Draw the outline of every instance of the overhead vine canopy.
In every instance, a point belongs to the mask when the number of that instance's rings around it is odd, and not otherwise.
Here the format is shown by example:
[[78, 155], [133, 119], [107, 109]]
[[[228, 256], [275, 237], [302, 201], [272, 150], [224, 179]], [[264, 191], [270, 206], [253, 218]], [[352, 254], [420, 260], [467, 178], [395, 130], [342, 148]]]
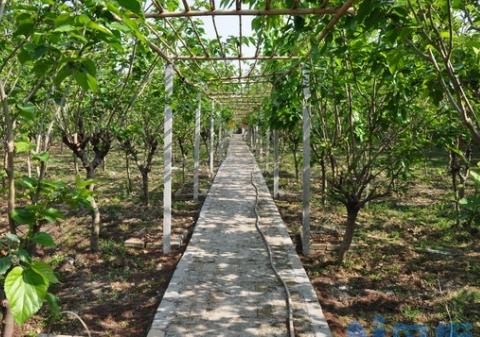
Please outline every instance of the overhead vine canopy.
[[[351, 7], [354, 1], [336, 2], [324, 1], [320, 3], [296, 0], [283, 2], [277, 1], [243, 1], [239, 0], [223, 1], [217, 6], [215, 0], [205, 1], [198, 1], [191, 5], [187, 0], [163, 2], [156, 0], [147, 5], [144, 13], [145, 23], [152, 35], [148, 45], [168, 63], [175, 64], [177, 73], [191, 83], [201, 86], [203, 81], [207, 82], [205, 94], [220, 103], [229, 105], [234, 98], [237, 116], [258, 108], [261, 102], [255, 94], [270, 92], [270, 80], [280, 72], [265, 72], [265, 63], [287, 63], [291, 69], [296, 69], [304, 57], [308, 57], [310, 49], [299, 53], [296, 45], [303, 41], [292, 41], [290, 37], [305, 29], [307, 21], [322, 29], [318, 31], [314, 29], [310, 32], [316, 43], [320, 43], [344, 14], [353, 14]], [[215, 19], [220, 16], [238, 17], [238, 21], [234, 21], [233, 26], [238, 22], [238, 36], [229, 36], [226, 42], [222, 41], [222, 28]], [[255, 31], [254, 36], [243, 36], [243, 29], [245, 16], [254, 16], [252, 26]], [[198, 18], [211, 17], [215, 38], [208, 39], [205, 35], [204, 22]], [[253, 55], [245, 55], [245, 46], [254, 45], [255, 51]]]

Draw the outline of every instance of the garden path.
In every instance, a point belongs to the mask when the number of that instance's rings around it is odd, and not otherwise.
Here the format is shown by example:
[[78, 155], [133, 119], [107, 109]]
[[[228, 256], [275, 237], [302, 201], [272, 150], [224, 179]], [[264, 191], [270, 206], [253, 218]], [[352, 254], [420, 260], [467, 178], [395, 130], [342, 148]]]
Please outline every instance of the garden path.
[[148, 337], [190, 337], [225, 336], [240, 337], [269, 336], [288, 336], [288, 317], [285, 290], [271, 268], [265, 246], [255, 226], [255, 190], [251, 183], [251, 175], [253, 170], [255, 183], [259, 190], [258, 210], [260, 215], [260, 225], [272, 250], [274, 263], [282, 278], [287, 284], [291, 295], [296, 336], [331, 337], [330, 332], [313, 288], [297, 255], [293, 244], [252, 154], [240, 135], [232, 135], [226, 158], [219, 169], [205, 201], [188, 247], [178, 265], [154, 318]]

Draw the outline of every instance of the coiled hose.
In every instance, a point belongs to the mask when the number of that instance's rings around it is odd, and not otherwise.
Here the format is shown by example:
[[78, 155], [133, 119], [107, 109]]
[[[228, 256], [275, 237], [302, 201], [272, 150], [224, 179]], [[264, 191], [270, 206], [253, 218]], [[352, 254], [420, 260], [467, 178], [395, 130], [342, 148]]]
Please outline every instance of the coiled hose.
[[260, 216], [258, 210], [258, 205], [259, 193], [258, 188], [254, 181], [254, 170], [252, 170], [251, 175], [251, 184], [255, 190], [255, 201], [254, 210], [256, 218], [255, 225], [256, 229], [260, 235], [265, 246], [268, 255], [270, 266], [279, 282], [281, 283], [285, 291], [286, 297], [286, 303], [288, 314], [288, 327], [289, 337], [295, 337], [295, 334], [293, 322], [293, 311], [291, 297], [290, 292], [286, 283], [282, 278], [278, 272], [274, 264], [273, 259], [273, 255], [270, 246], [267, 241], [265, 235], [260, 228], [259, 224], [260, 222]]

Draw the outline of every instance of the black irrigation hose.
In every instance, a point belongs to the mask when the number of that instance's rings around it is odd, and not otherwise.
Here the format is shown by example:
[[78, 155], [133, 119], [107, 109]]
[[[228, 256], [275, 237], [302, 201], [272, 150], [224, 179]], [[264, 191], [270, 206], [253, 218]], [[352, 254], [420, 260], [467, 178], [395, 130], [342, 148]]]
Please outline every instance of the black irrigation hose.
[[268, 255], [270, 266], [279, 282], [281, 283], [285, 291], [286, 297], [286, 302], [288, 314], [288, 327], [289, 337], [295, 337], [295, 334], [293, 322], [293, 310], [290, 292], [286, 283], [282, 278], [278, 272], [274, 264], [273, 259], [273, 255], [269, 244], [266, 238], [259, 225], [260, 221], [260, 216], [258, 212], [258, 205], [259, 193], [258, 188], [254, 181], [254, 168], [251, 173], [251, 184], [255, 190], [255, 201], [254, 210], [256, 217], [255, 226], [257, 230], [261, 237], [266, 249]]

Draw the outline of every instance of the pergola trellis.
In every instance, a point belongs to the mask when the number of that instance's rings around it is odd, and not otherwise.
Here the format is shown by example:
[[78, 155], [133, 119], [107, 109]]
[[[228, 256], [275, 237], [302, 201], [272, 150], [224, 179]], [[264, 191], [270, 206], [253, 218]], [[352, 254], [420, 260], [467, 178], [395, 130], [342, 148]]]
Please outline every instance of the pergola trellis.
[[[255, 8], [243, 9], [241, 0], [234, 0], [234, 9], [218, 9], [214, 0], [209, 0], [209, 8], [192, 9], [187, 0], [181, 0], [183, 10], [175, 11], [167, 11], [158, 0], [153, 0], [151, 8], [156, 9], [145, 13], [147, 27], [160, 43], [148, 42], [151, 49], [165, 60], [165, 83], [167, 102], [165, 107], [164, 136], [164, 188], [163, 247], [164, 253], [169, 253], [171, 248], [171, 203], [172, 143], [172, 110], [168, 102], [173, 92], [173, 81], [174, 71], [185, 82], [197, 87], [205, 95], [211, 99], [213, 105], [235, 103], [237, 116], [244, 116], [249, 112], [260, 107], [263, 99], [269, 96], [233, 91], [210, 91], [204, 88], [212, 83], [219, 85], [240, 85], [240, 87], [257, 84], [268, 85], [272, 76], [285, 74], [283, 73], [253, 73], [259, 62], [286, 61], [301, 59], [295, 55], [277, 55], [274, 47], [270, 55], [261, 55], [262, 36], [258, 37], [254, 56], [244, 56], [242, 47], [244, 39], [242, 17], [247, 16], [280, 16], [331, 15], [330, 19], [317, 36], [316, 41], [320, 43], [345, 13], [349, 12], [355, 0], [347, 0], [337, 7], [330, 6], [328, 0], [323, 0], [319, 7], [301, 7], [300, 0], [294, 0], [290, 8], [276, 8], [271, 0], [265, 0], [264, 8]], [[310, 139], [309, 74], [304, 70], [303, 145], [304, 166], [303, 171], [303, 217], [302, 245], [304, 254], [309, 254], [310, 220]], [[238, 51], [236, 55], [228, 55], [222, 42], [216, 20], [218, 16], [237, 16], [239, 24]], [[217, 43], [220, 51], [219, 55], [212, 55], [208, 50], [194, 21], [193, 17], [211, 17]], [[187, 66], [191, 64], [200, 71], [205, 63], [212, 64], [217, 77], [202, 83], [193, 81], [184, 76], [176, 64]], [[194, 161], [194, 200], [198, 200], [200, 128], [201, 106], [200, 93], [195, 118]], [[195, 54], [171, 20], [179, 18], [186, 19], [202, 51], [202, 55]], [[148, 22], [148, 20], [163, 20], [188, 55], [180, 54]], [[279, 196], [279, 158], [278, 135], [274, 129], [274, 198]], [[215, 63], [230, 61], [238, 61], [238, 76], [222, 76]], [[209, 164], [211, 175], [213, 173], [214, 118], [213, 112], [210, 118], [210, 143]], [[241, 64], [245, 61], [254, 61], [248, 72], [245, 76]]]

